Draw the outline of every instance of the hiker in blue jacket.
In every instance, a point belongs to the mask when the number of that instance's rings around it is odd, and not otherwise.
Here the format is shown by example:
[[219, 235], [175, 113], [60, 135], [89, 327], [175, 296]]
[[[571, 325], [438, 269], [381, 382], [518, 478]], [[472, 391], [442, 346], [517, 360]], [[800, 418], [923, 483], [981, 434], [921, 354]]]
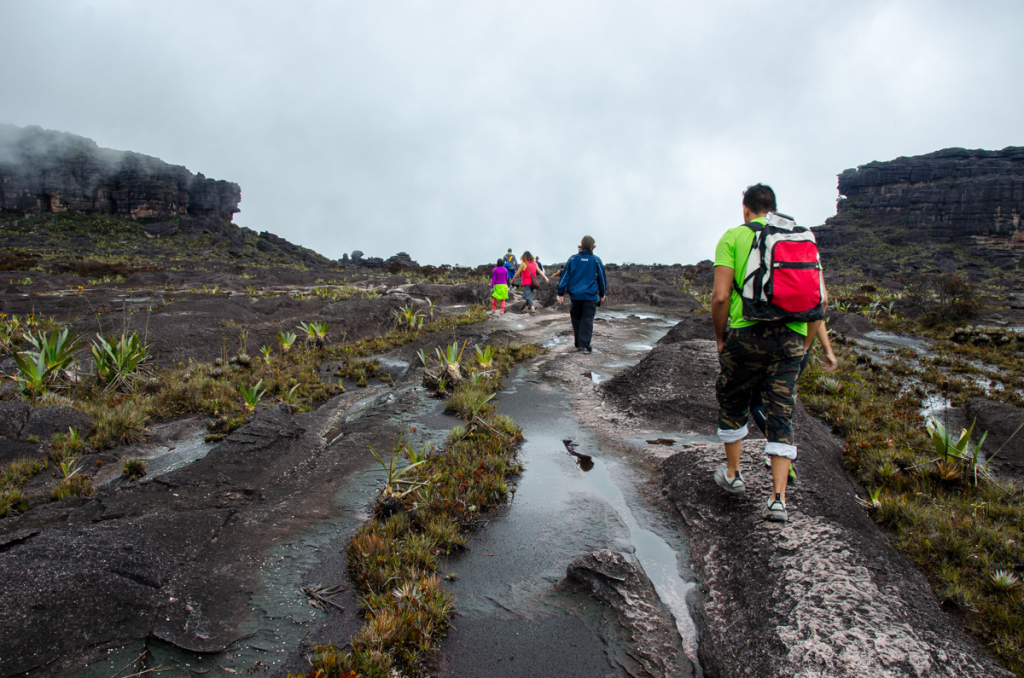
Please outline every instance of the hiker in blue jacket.
[[570, 257], [562, 270], [557, 290], [557, 301], [561, 304], [567, 290], [570, 297], [571, 303], [570, 314], [574, 335], [575, 346], [578, 351], [589, 354], [592, 352], [591, 342], [593, 333], [593, 322], [597, 307], [604, 300], [607, 289], [606, 275], [602, 261], [592, 253], [596, 243], [591, 236], [586, 236], [580, 241], [579, 253]]

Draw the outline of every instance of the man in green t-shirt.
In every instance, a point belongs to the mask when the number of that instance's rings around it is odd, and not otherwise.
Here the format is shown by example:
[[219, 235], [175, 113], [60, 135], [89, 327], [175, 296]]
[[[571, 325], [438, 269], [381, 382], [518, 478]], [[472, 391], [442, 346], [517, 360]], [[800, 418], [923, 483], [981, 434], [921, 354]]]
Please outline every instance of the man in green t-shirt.
[[[795, 388], [801, 362], [817, 330], [818, 322], [771, 323], [745, 320], [742, 314], [742, 301], [733, 284], [742, 288], [748, 258], [755, 234], [749, 226], [742, 225], [726, 231], [716, 247], [714, 289], [712, 299], [712, 316], [720, 359], [720, 374], [715, 388], [719, 404], [718, 437], [725, 445], [726, 463], [715, 471], [714, 480], [729, 493], [740, 494], [745, 488], [740, 469], [741, 443], [746, 436], [751, 394], [759, 391], [765, 406], [767, 425], [765, 454], [770, 457], [774, 487], [761, 516], [772, 521], [787, 521], [785, 494], [790, 465], [798, 454], [793, 440], [792, 415], [795, 399]], [[766, 216], [777, 209], [775, 194], [769, 186], [758, 184], [747, 188], [743, 196], [743, 223], [759, 222], [764, 225]]]

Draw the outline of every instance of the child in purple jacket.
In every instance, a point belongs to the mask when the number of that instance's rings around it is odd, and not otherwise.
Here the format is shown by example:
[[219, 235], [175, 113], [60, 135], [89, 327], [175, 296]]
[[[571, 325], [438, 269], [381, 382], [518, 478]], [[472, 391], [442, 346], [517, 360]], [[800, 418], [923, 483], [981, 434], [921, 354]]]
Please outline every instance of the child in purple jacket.
[[496, 266], [492, 271], [492, 280], [491, 284], [492, 290], [492, 311], [497, 310], [497, 303], [500, 299], [501, 305], [501, 313], [505, 313], [505, 303], [508, 298], [508, 284], [509, 280], [508, 271], [501, 259], [499, 259]]

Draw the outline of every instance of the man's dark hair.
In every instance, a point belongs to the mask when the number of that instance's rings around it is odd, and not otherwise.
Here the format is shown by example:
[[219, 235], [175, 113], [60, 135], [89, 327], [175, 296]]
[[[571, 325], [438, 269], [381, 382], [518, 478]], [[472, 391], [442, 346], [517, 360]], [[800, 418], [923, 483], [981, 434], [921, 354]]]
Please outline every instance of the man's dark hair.
[[587, 235], [582, 238], [580, 245], [578, 249], [580, 253], [587, 252], [592, 252], [595, 246], [595, 241], [591, 236]]
[[776, 197], [774, 192], [770, 186], [758, 183], [747, 188], [743, 195], [743, 205], [756, 214], [763, 214], [769, 212], [774, 212], [777, 208]]

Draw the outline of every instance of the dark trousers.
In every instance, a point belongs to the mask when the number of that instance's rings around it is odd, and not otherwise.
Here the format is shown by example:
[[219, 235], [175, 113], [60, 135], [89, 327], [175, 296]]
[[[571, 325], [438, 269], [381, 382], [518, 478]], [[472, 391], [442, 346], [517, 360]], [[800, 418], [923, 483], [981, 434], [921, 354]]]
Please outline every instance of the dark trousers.
[[597, 301], [571, 299], [570, 315], [574, 334], [575, 348], [591, 349], [591, 342], [593, 334], [593, 323], [598, 303]]

